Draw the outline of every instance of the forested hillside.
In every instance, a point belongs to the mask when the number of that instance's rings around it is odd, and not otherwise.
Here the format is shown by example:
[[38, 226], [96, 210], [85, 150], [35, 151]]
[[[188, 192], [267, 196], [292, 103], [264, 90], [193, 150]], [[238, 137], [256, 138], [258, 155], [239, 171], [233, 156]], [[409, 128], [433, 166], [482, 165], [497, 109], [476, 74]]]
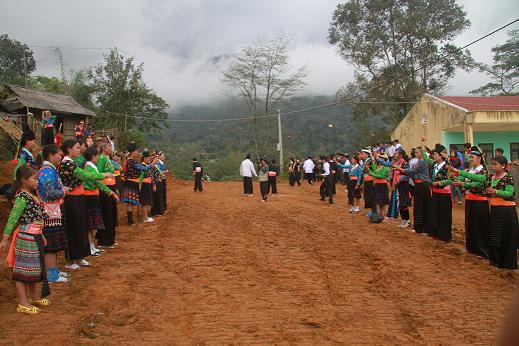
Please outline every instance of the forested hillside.
[[[245, 113], [237, 102], [231, 100], [220, 104], [181, 107], [169, 116], [169, 129], [164, 130], [160, 136], [153, 138], [153, 144], [166, 151], [177, 175], [183, 177], [189, 176], [191, 171], [191, 159], [195, 157], [201, 160], [206, 172], [214, 179], [233, 179], [238, 177], [238, 166], [246, 153], [253, 153], [251, 120], [198, 122], [176, 122], [181, 119], [199, 120], [210, 119], [224, 119], [246, 117]], [[350, 152], [362, 145], [386, 138], [387, 132], [377, 118], [365, 119], [357, 119], [352, 115], [350, 106], [338, 105], [317, 110], [282, 116], [283, 141], [285, 161], [291, 156], [317, 155], [340, 151]], [[289, 112], [298, 109], [306, 109], [334, 102], [336, 98], [327, 96], [304, 97], [293, 98], [280, 111]], [[265, 121], [274, 122], [269, 139], [270, 143], [278, 143], [277, 118], [258, 118], [258, 127], [262, 129]], [[261, 154], [277, 160], [280, 154], [276, 151]]]

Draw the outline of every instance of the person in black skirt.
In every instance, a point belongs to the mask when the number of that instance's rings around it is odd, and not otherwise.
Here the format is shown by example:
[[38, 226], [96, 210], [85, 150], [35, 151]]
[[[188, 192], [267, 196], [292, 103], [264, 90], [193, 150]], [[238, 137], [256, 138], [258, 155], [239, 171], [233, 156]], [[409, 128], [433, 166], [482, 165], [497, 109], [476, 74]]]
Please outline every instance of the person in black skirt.
[[490, 229], [489, 254], [490, 264], [498, 268], [509, 269], [517, 269], [517, 251], [519, 238], [518, 219], [514, 194], [514, 180], [510, 173], [506, 170], [508, 165], [508, 160], [503, 156], [493, 157], [491, 166], [494, 173], [490, 182], [490, 187], [486, 188], [486, 192], [490, 197]]
[[269, 165], [268, 180], [269, 183], [268, 188], [268, 192], [272, 191], [273, 196], [274, 195], [278, 193], [277, 186], [277, 180], [280, 173], [279, 167], [277, 166], [276, 162], [277, 161], [273, 159]]
[[379, 154], [376, 161], [376, 168], [371, 175], [375, 178], [374, 183], [375, 197], [374, 201], [377, 209], [377, 214], [384, 217], [384, 221], [387, 221], [387, 213], [389, 202], [389, 188], [388, 183], [389, 167], [384, 164], [389, 160], [386, 154]]
[[[401, 228], [406, 228], [410, 226], [410, 218], [409, 207], [411, 203], [410, 193], [409, 188], [409, 178], [405, 175], [401, 174], [402, 170], [395, 170], [393, 173], [393, 182], [397, 192], [398, 196], [398, 209], [403, 222], [398, 226]], [[409, 167], [409, 158], [403, 148], [398, 148], [400, 149], [395, 150], [394, 159], [394, 166], [404, 170]]]
[[196, 158], [193, 158], [193, 168], [192, 170], [194, 178], [194, 192], [203, 192], [202, 182], [203, 172], [203, 168]]
[[[125, 178], [122, 189], [121, 198], [121, 202], [127, 204], [127, 211], [128, 225], [134, 225], [133, 215], [134, 207], [141, 207], [141, 192], [140, 194], [141, 186], [141, 173], [146, 172], [149, 174], [150, 166], [140, 163], [141, 159], [141, 155], [139, 152], [135, 143], [130, 143], [127, 148], [127, 157], [125, 168]], [[153, 222], [153, 218], [148, 218], [146, 213], [144, 216], [145, 217], [144, 221], [149, 222]], [[151, 198], [151, 191], [149, 191], [149, 195], [147, 195], [147, 203], [150, 204]], [[146, 197], [145, 193], [142, 197]], [[150, 188], [151, 184], [149, 184]]]
[[373, 201], [374, 197], [373, 181], [372, 170], [373, 158], [369, 149], [362, 149], [359, 155], [359, 158], [361, 162], [361, 166], [363, 174], [363, 181], [362, 186], [363, 188], [364, 206], [365, 209], [372, 209], [372, 212], [376, 212], [376, 206]]
[[151, 213], [151, 209], [153, 204], [153, 190], [156, 190], [156, 187], [151, 176], [151, 169], [155, 162], [152, 163], [151, 157], [151, 153], [146, 150], [142, 154], [141, 161], [141, 165], [142, 165], [148, 168], [148, 170], [142, 171], [140, 174], [140, 181], [139, 200], [141, 208], [141, 212], [143, 216], [143, 222], [148, 223], [154, 222], [154, 218], [147, 216]]
[[421, 147], [417, 147], [415, 153], [417, 160], [415, 164], [410, 167], [405, 168], [399, 167], [394, 167], [394, 169], [399, 170], [404, 174], [413, 179], [414, 184], [413, 205], [413, 232], [424, 234], [428, 233], [429, 226], [431, 193], [430, 188], [430, 171], [429, 164], [423, 159]]
[[[160, 169], [157, 161], [154, 165], [153, 163], [151, 170], [150, 170], [153, 183], [153, 201], [151, 211], [152, 216], [160, 216], [164, 214], [165, 210], [165, 202], [163, 197], [165, 193], [165, 186], [163, 183], [163, 174]], [[152, 157], [152, 161], [158, 159], [158, 154], [156, 152]]]
[[[98, 241], [98, 247], [102, 249], [109, 249], [113, 248], [117, 245], [116, 241], [116, 228], [118, 224], [117, 202], [114, 198], [102, 192], [99, 196], [100, 205], [103, 221], [105, 227], [104, 231], [95, 233]], [[100, 153], [96, 164], [97, 168], [100, 173], [110, 173], [114, 174], [114, 178], [106, 178], [103, 180], [103, 184], [116, 194], [117, 188], [117, 176], [115, 175], [116, 169], [111, 158], [113, 147], [111, 142], [104, 138], [98, 142], [98, 146]]]
[[[432, 168], [432, 191], [430, 213], [430, 222], [428, 235], [437, 239], [448, 242], [452, 240], [452, 208], [451, 185], [451, 180], [449, 176], [449, 164], [446, 155], [446, 148], [440, 144], [436, 144], [433, 153], [433, 159], [428, 158], [424, 149], [422, 149], [422, 156], [427, 157], [426, 160]], [[423, 143], [426, 140], [422, 139]]]
[[472, 147], [469, 155], [470, 161], [470, 167], [468, 171], [463, 171], [453, 167], [449, 168], [457, 177], [453, 184], [466, 190], [465, 207], [465, 220], [466, 248], [467, 252], [486, 258], [488, 257], [488, 247], [490, 227], [490, 217], [488, 197], [486, 193], [489, 184], [488, 179], [488, 172], [484, 158], [484, 153], [476, 146]]

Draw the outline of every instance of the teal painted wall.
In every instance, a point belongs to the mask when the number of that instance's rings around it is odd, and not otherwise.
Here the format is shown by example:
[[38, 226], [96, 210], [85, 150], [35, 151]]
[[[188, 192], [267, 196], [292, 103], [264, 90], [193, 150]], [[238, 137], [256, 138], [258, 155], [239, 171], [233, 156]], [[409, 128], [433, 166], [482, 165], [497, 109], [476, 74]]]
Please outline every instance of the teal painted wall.
[[[504, 148], [504, 155], [508, 158], [510, 158], [510, 143], [519, 143], [519, 131], [511, 131], [509, 132], [474, 132], [474, 144], [492, 143], [494, 150], [499, 147]], [[464, 132], [449, 132], [443, 131], [443, 142], [446, 147], [449, 148], [450, 144], [459, 144], [464, 143]], [[462, 150], [459, 147], [458, 150]]]

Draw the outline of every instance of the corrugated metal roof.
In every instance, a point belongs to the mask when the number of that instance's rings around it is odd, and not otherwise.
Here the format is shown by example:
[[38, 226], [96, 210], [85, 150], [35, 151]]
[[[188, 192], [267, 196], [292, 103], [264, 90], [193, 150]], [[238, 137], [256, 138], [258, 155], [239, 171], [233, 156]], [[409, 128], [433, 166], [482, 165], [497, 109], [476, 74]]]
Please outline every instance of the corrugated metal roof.
[[35, 108], [44, 110], [48, 110], [52, 112], [64, 113], [93, 116], [94, 114], [91, 110], [82, 106], [70, 96], [38, 91], [14, 85], [6, 85], [6, 89], [10, 94], [6, 99], [1, 102], [3, 106], [10, 111], [13, 111], [25, 107]]
[[519, 96], [438, 96], [439, 99], [453, 104], [463, 108], [469, 111], [519, 111]]

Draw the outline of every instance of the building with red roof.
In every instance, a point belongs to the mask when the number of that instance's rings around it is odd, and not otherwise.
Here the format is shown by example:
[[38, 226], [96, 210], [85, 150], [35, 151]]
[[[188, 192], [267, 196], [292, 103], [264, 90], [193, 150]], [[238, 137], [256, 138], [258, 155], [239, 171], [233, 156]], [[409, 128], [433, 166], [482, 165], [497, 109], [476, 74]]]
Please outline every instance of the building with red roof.
[[420, 137], [427, 137], [426, 145], [433, 148], [436, 143], [441, 143], [448, 148], [456, 146], [458, 150], [462, 151], [465, 143], [473, 145], [479, 145], [489, 158], [493, 156], [495, 149], [502, 148], [506, 157], [512, 160], [519, 160], [519, 96], [435, 96], [424, 94], [403, 119], [392, 134], [392, 139], [398, 139], [405, 148], [410, 148], [420, 144]]

